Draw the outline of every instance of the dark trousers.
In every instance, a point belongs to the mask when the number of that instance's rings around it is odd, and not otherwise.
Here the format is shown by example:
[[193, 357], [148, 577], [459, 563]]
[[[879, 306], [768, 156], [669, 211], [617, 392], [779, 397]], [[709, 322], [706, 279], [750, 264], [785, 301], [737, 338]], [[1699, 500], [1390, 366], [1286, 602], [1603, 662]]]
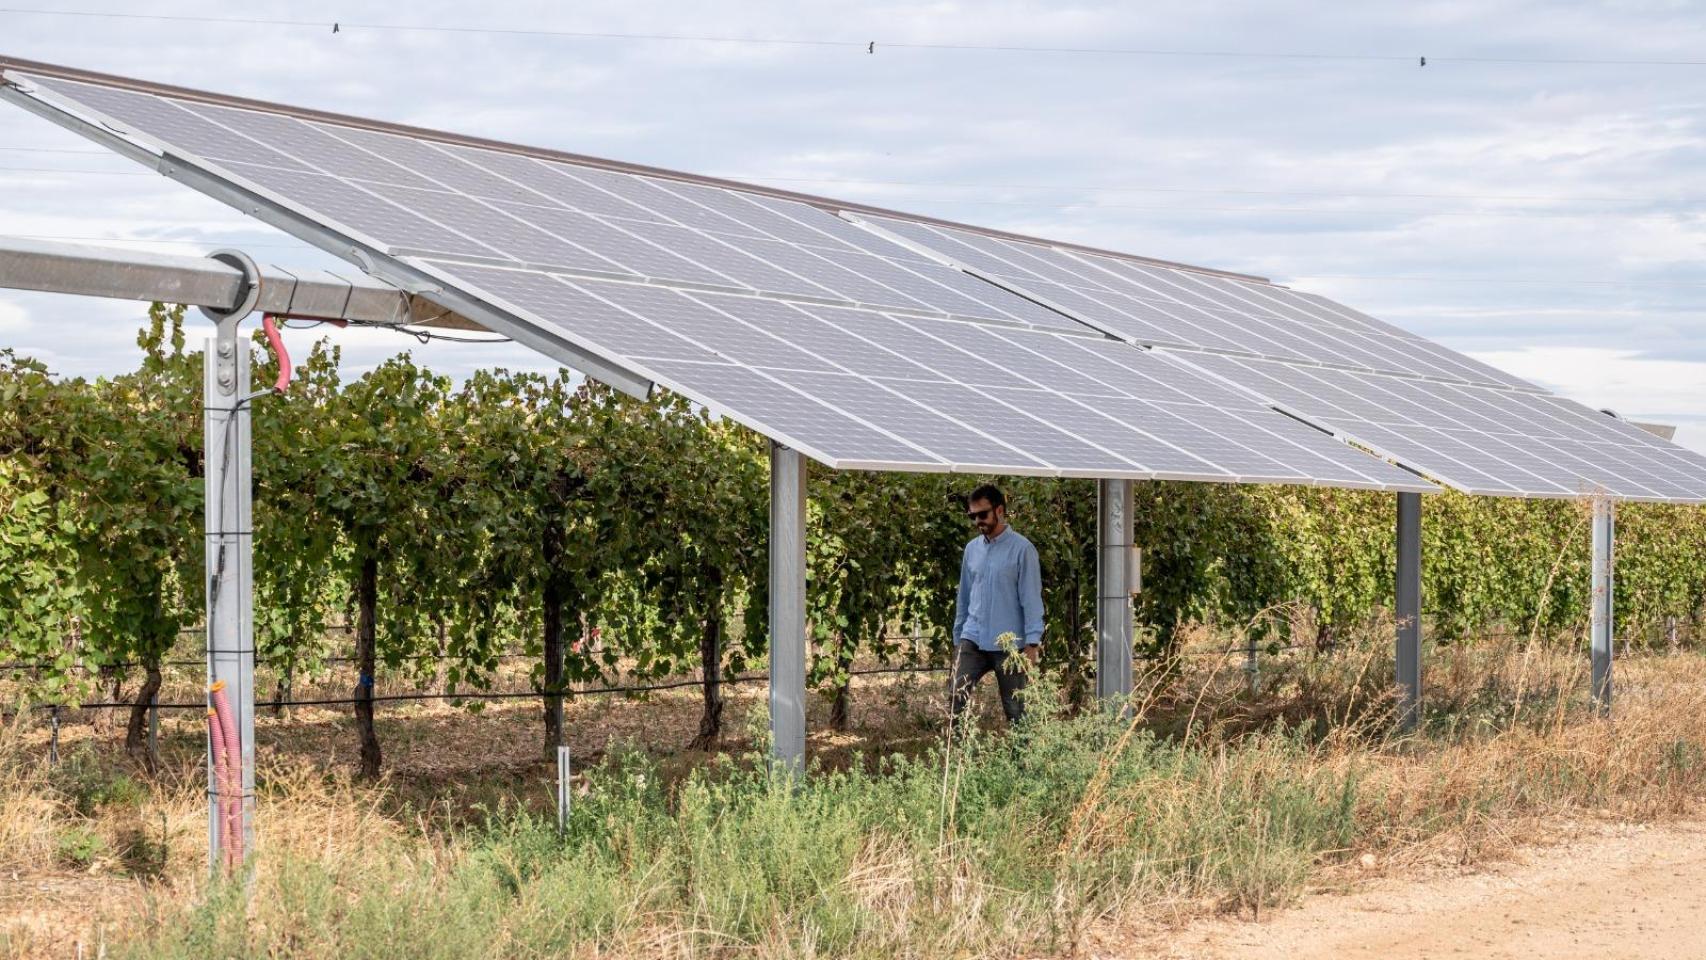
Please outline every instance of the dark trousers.
[[950, 706], [952, 716], [957, 720], [963, 711], [974, 688], [985, 674], [994, 672], [1005, 715], [1010, 724], [1018, 722], [1024, 714], [1023, 698], [1018, 695], [1026, 683], [1026, 675], [1019, 664], [1007, 664], [1009, 656], [1022, 658], [1023, 654], [1009, 654], [1003, 651], [992, 652], [981, 650], [972, 641], [962, 640], [957, 643], [951, 683]]

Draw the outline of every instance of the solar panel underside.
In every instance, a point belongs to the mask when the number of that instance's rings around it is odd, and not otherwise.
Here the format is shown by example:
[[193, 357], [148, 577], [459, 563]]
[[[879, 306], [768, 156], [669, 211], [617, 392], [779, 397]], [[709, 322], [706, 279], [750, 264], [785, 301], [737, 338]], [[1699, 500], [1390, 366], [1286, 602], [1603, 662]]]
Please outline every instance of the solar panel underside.
[[1452, 487], [1476, 494], [1536, 497], [1608, 496], [1644, 500], [1706, 502], [1706, 458], [1323, 297], [1240, 278], [1207, 274], [1124, 257], [1064, 249], [913, 221], [869, 218], [875, 229], [1095, 326], [1205, 372], [1273, 405]]
[[1084, 324], [810, 205], [776, 197], [348, 126], [285, 114], [58, 79], [31, 78], [75, 108], [488, 302], [835, 467], [1322, 484], [1369, 489], [1429, 490], [1431, 485], [1185, 365], [1090, 330]]

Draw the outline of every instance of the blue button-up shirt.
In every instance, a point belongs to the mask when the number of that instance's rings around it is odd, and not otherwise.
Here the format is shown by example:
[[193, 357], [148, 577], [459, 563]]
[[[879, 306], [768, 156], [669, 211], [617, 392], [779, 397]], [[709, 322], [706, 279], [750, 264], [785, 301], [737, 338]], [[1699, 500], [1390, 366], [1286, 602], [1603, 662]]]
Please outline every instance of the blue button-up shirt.
[[982, 650], [994, 652], [1002, 649], [996, 639], [1010, 632], [1018, 639], [1016, 646], [1020, 648], [1040, 644], [1043, 631], [1043, 615], [1040, 568], [1037, 550], [1032, 543], [1008, 526], [991, 541], [980, 535], [968, 543], [964, 551], [953, 632], [954, 640], [971, 640]]

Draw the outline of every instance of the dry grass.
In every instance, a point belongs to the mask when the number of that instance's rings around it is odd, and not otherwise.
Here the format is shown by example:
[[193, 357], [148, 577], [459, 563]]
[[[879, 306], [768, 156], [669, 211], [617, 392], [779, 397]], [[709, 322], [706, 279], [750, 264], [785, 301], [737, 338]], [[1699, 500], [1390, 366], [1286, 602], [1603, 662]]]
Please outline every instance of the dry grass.
[[[549, 809], [553, 772], [539, 757], [536, 707], [517, 703], [471, 715], [441, 706], [393, 708], [381, 716], [391, 774], [377, 787], [351, 782], [352, 738], [347, 717], [309, 709], [284, 722], [262, 717], [257, 893], [242, 935], [290, 956], [347, 956], [359, 930], [407, 929], [413, 916], [464, 897], [504, 904], [499, 916], [434, 915], [433, 954], [511, 956], [556, 949], [586, 956], [818, 955], [854, 944], [859, 955], [930, 956], [1076, 951], [1139, 923], [1169, 922], [1208, 910], [1257, 911], [1284, 903], [1308, 886], [1342, 884], [1366, 872], [1365, 852], [1381, 871], [1481, 862], [1546, 835], [1561, 819], [1655, 820], [1689, 813], [1706, 785], [1706, 656], [1645, 654], [1619, 662], [1617, 717], [1600, 722], [1586, 703], [1585, 651], [1544, 644], [1458, 646], [1429, 651], [1427, 720], [1417, 736], [1393, 739], [1384, 630], [1328, 653], [1296, 652], [1263, 658], [1260, 692], [1251, 694], [1241, 656], [1193, 655], [1146, 676], [1130, 735], [1064, 723], [1034, 732], [1041, 768], [992, 741], [956, 757], [935, 755], [938, 679], [866, 682], [850, 733], [814, 732], [813, 752], [833, 768], [854, 769], [893, 751], [933, 764], [928, 797], [903, 776], [858, 778], [790, 796], [717, 787], [703, 754], [679, 754], [697, 715], [693, 692], [572, 703], [567, 727], [583, 770], [625, 742], [659, 757], [654, 775], [686, 792], [596, 772], [581, 800], [599, 840], [559, 846], [514, 816]], [[205, 910], [205, 811], [198, 728], [175, 720], [164, 725], [164, 772], [151, 782], [127, 772], [112, 739], [81, 721], [65, 728], [60, 767], [47, 767], [44, 727], [28, 714], [0, 731], [0, 956], [63, 956], [123, 942], [147, 956], [187, 955], [188, 927], [214, 931], [197, 943], [230, 942], [232, 911]], [[740, 848], [756, 836], [794, 856], [758, 878], [696, 883], [693, 871], [759, 857]], [[731, 727], [746, 732], [763, 710], [762, 685], [732, 688]], [[977, 822], [993, 809], [1031, 812], [998, 834]], [[892, 820], [941, 807], [948, 815], [925, 826]], [[1191, 637], [1198, 652], [1230, 645], [1224, 634]], [[1001, 793], [1029, 777], [1039, 794]], [[728, 746], [736, 756], [754, 745], [740, 734]]]

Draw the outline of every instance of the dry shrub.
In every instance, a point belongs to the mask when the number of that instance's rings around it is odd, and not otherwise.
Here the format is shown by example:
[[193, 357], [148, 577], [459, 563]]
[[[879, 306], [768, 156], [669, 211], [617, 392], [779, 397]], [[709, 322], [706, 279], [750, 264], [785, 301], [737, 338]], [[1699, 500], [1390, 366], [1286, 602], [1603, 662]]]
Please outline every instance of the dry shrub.
[[48, 783], [46, 765], [24, 745], [30, 720], [28, 711], [19, 711], [14, 719], [0, 722], [0, 864], [13, 871], [28, 869], [38, 870], [52, 863], [56, 846], [55, 827], [58, 806]]

